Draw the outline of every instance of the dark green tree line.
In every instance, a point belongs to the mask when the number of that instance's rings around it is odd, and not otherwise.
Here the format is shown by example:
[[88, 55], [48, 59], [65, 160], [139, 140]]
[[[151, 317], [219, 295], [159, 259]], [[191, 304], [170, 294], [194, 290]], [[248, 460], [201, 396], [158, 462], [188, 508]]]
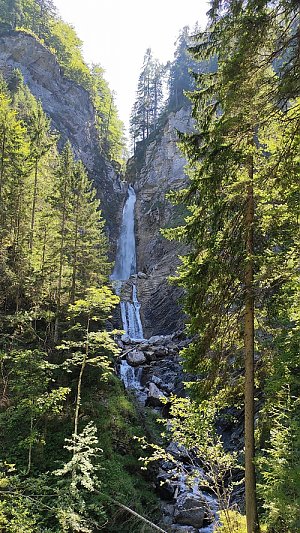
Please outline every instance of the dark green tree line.
[[[275, 407], [284, 387], [292, 388], [293, 399], [299, 391], [299, 383], [290, 376], [296, 364], [293, 347], [299, 338], [299, 315], [289, 313], [290, 302], [297, 299], [297, 264], [299, 260], [298, 163], [299, 103], [295, 72], [298, 62], [297, 19], [299, 22], [299, 6], [292, 2], [212, 2], [209, 26], [192, 48], [195, 59], [210, 61], [217, 54], [219, 67], [216, 73], [194, 74], [199, 87], [190, 95], [198, 131], [190, 135], [182, 135], [182, 149], [189, 162], [190, 186], [181, 193], [181, 200], [191, 211], [184, 226], [168, 234], [185, 240], [192, 250], [183, 260], [178, 282], [186, 289], [185, 307], [190, 317], [189, 331], [196, 339], [185, 352], [185, 368], [202, 376], [193, 389], [198, 400], [215, 400], [221, 409], [239, 400], [245, 414], [245, 474], [247, 527], [249, 533], [259, 532], [256, 493], [254, 422], [257, 416], [265, 430], [263, 446], [270, 447], [270, 462], [276, 454], [267, 432], [265, 413], [254, 400], [257, 395]], [[282, 505], [269, 521], [276, 531], [297, 531], [298, 520], [291, 521]], [[284, 325], [278, 311], [279, 300], [290, 318]], [[268, 396], [270, 381], [273, 385], [278, 379], [278, 396]], [[299, 495], [296, 490], [293, 495], [293, 515], [297, 514]], [[264, 506], [270, 510], [273, 504], [266, 499]], [[278, 364], [285, 376], [278, 376]], [[286, 344], [286, 330], [291, 341]]]
[[145, 54], [142, 69], [139, 77], [137, 89], [137, 95], [131, 115], [130, 124], [130, 132], [134, 149], [134, 152], [137, 142], [144, 141], [148, 138], [151, 133], [156, 130], [159, 114], [161, 110], [163, 98], [163, 82], [164, 68], [152, 55], [151, 49], [148, 49]]

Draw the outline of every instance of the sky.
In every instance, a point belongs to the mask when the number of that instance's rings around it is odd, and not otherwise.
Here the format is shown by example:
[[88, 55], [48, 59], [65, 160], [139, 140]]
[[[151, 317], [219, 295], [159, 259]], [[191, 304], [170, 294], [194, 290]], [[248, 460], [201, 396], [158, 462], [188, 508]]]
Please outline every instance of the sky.
[[187, 25], [193, 27], [197, 21], [201, 28], [205, 26], [208, 4], [207, 0], [53, 0], [63, 20], [73, 25], [78, 35], [83, 42], [83, 53], [85, 60], [89, 63], [99, 63], [105, 69], [105, 77], [114, 95], [120, 118], [128, 129], [130, 112], [134, 102], [137, 83], [146, 49], [151, 48], [154, 57], [163, 63], [173, 59], [175, 48], [174, 44], [182, 28]]

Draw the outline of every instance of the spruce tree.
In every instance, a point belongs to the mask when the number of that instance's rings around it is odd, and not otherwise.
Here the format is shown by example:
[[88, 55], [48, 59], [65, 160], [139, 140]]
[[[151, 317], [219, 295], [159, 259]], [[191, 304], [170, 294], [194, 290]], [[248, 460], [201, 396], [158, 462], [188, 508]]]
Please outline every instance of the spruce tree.
[[70, 294], [70, 300], [72, 304], [78, 296], [82, 296], [89, 285], [98, 286], [102, 285], [108, 274], [110, 269], [110, 265], [107, 261], [107, 240], [104, 234], [103, 229], [104, 224], [101, 218], [101, 213], [99, 209], [99, 200], [96, 199], [96, 192], [91, 183], [81, 162], [77, 162], [75, 166], [73, 174], [70, 213], [70, 235], [69, 262], [72, 268]]
[[[274, 156], [267, 152], [262, 133], [270, 137], [275, 121], [284, 133], [288, 123], [293, 124], [295, 138], [297, 127], [294, 104], [282, 112], [274, 95], [281, 95], [282, 82], [269, 63], [263, 61], [263, 57], [271, 57], [270, 40], [260, 42], [261, 35], [268, 30], [268, 35], [274, 35], [274, 28], [269, 28], [270, 20], [250, 3], [235, 2], [234, 6], [218, 2], [213, 5], [222, 4], [218, 18], [214, 10], [214, 19], [193, 50], [196, 59], [209, 60], [217, 53], [219, 66], [218, 73], [195, 74], [199, 89], [190, 95], [193, 103], [193, 115], [197, 122], [198, 132], [182, 136], [182, 146], [190, 167], [190, 185], [176, 199], [185, 203], [190, 212], [186, 225], [174, 232], [191, 246], [191, 252], [183, 261], [178, 280], [186, 290], [186, 309], [190, 316], [190, 329], [196, 340], [185, 352], [185, 363], [188, 370], [199, 373], [206, 381], [200, 380], [194, 387], [198, 398], [214, 398], [221, 407], [240, 395], [239, 366], [244, 368], [246, 500], [247, 527], [249, 533], [256, 533], [259, 529], [256, 499], [254, 458], [254, 420], [255, 370], [261, 369], [264, 349], [257, 323], [258, 317], [264, 317], [260, 322], [260, 329], [268, 330], [268, 321], [263, 310], [272, 297], [270, 289], [260, 285], [268, 265], [269, 282], [277, 278], [278, 272], [274, 263], [272, 271], [269, 260], [262, 252], [268, 244], [269, 235], [261, 231], [268, 209], [262, 191], [269, 180], [275, 189], [282, 188], [284, 177], [277, 172], [276, 164], [279, 153], [289, 161], [295, 157], [284, 149], [279, 137]], [[295, 247], [292, 227], [288, 229], [290, 241], [289, 248], [284, 247], [284, 263], [288, 266], [288, 258]], [[277, 232], [277, 243], [273, 242], [272, 257], [276, 257], [281, 246], [281, 237]], [[274, 208], [283, 224], [282, 208], [275, 203]], [[256, 377], [261, 379], [261, 387], [264, 382], [263, 372], [256, 373]], [[294, 187], [296, 176], [290, 175]], [[166, 232], [174, 236], [173, 230]]]
[[56, 291], [56, 315], [54, 335], [54, 342], [58, 342], [59, 328], [59, 322], [63, 297], [67, 288], [67, 276], [68, 264], [67, 257], [69, 250], [69, 241], [70, 235], [69, 230], [69, 226], [71, 190], [74, 168], [74, 157], [70, 143], [67, 143], [60, 157], [60, 162], [57, 174], [57, 191], [54, 200], [54, 204], [58, 217], [58, 233], [59, 237], [58, 262], [57, 284]]
[[157, 122], [162, 103], [163, 94], [162, 89], [164, 68], [158, 61], [153, 58], [151, 49], [147, 49], [144, 59], [142, 68], [138, 82], [136, 100], [133, 107], [130, 120], [130, 133], [132, 138], [132, 142], [135, 150], [137, 142], [142, 141], [144, 142], [157, 127]]
[[39, 193], [39, 164], [43, 156], [48, 152], [55, 141], [55, 137], [50, 134], [50, 121], [45, 114], [40, 103], [38, 103], [36, 108], [32, 111], [30, 123], [28, 128], [31, 141], [31, 157], [33, 162], [34, 172], [34, 176], [32, 200], [30, 230], [29, 248], [31, 253], [33, 248], [34, 237], [36, 217], [36, 212]]

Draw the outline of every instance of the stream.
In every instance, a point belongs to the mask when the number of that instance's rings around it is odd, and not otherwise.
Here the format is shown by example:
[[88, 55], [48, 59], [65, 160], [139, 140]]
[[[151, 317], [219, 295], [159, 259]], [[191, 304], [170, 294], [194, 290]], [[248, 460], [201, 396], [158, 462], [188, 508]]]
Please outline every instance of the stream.
[[[178, 354], [182, 344], [171, 335], [167, 336], [155, 336], [148, 339], [144, 338], [136, 283], [137, 277], [136, 241], [135, 236], [135, 214], [136, 194], [133, 186], [129, 184], [127, 196], [124, 206], [114, 269], [111, 278], [115, 291], [120, 297], [120, 309], [123, 329], [125, 333], [122, 337], [120, 343], [127, 356], [121, 360], [119, 368], [119, 375], [126, 389], [133, 391], [139, 403], [161, 412], [161, 405], [160, 398], [165, 398], [172, 392], [176, 391], [176, 381], [181, 372], [181, 367]], [[161, 480], [168, 487], [165, 492], [159, 491], [162, 498], [163, 526], [170, 531], [176, 533], [213, 533], [217, 515], [217, 504], [215, 498], [208, 493], [199, 489], [200, 480], [198, 470], [191, 465], [187, 465], [182, 462], [181, 472], [173, 482], [172, 475], [172, 467], [162, 464], [159, 470], [157, 487], [161, 486]], [[123, 299], [122, 290], [129, 279], [132, 285], [131, 300]], [[174, 463], [179, 449], [175, 443], [170, 443], [167, 449], [174, 450]], [[188, 483], [189, 475], [194, 477], [193, 483]]]

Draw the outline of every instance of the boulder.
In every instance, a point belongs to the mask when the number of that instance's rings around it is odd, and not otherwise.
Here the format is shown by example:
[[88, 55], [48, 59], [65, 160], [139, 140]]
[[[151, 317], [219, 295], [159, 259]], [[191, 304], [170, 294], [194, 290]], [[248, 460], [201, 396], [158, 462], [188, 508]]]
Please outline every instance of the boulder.
[[154, 351], [152, 350], [148, 350], [144, 352], [147, 359], [147, 361], [152, 362], [152, 361], [156, 361], [156, 355]]
[[175, 459], [179, 460], [185, 463], [189, 463], [191, 462], [191, 458], [188, 452], [184, 446], [179, 445], [174, 442], [172, 442], [167, 446], [166, 450], [169, 454], [173, 455]]
[[175, 523], [185, 526], [190, 526], [198, 529], [202, 527], [203, 525], [206, 509], [205, 501], [199, 496], [194, 495], [189, 493], [184, 493], [177, 498], [174, 516]]
[[147, 273], [146, 275], [144, 272], [138, 272], [137, 276], [138, 276], [139, 279], [148, 279]]
[[163, 346], [159, 345], [157, 346], [153, 346], [152, 349], [157, 357], [159, 358], [164, 357], [167, 355], [167, 349]]
[[149, 346], [148, 342], [143, 341], [145, 342], [142, 343], [138, 345], [140, 346], [138, 346], [139, 350], [144, 351], [145, 351], [149, 350]]
[[161, 387], [162, 383], [161, 377], [160, 379], [159, 377], [154, 375], [152, 378], [152, 382], [159, 387]]
[[167, 345], [168, 351], [174, 353], [174, 352], [177, 353], [179, 348], [178, 345], [172, 342]]
[[148, 406], [157, 407], [161, 406], [162, 404], [161, 400], [166, 398], [162, 391], [153, 383], [151, 382], [149, 385], [149, 389], [148, 396], [146, 401], [146, 405]]
[[130, 338], [127, 334], [123, 334], [121, 338], [121, 339], [124, 345], [125, 344], [127, 345], [131, 344], [131, 340]]
[[129, 352], [126, 357], [128, 364], [132, 366], [138, 366], [143, 364], [146, 362], [146, 358], [144, 353], [142, 351], [136, 350], [132, 350], [134, 351]]
[[157, 491], [160, 497], [164, 500], [170, 501], [173, 500], [176, 488], [176, 483], [171, 479], [173, 478], [172, 474], [168, 473], [164, 470], [163, 469], [159, 469], [159, 474], [158, 472], [156, 487], [157, 487]]
[[163, 337], [159, 335], [155, 335], [157, 336], [153, 336], [148, 339], [149, 344], [154, 345], [158, 345], [162, 343], [162, 341]]

